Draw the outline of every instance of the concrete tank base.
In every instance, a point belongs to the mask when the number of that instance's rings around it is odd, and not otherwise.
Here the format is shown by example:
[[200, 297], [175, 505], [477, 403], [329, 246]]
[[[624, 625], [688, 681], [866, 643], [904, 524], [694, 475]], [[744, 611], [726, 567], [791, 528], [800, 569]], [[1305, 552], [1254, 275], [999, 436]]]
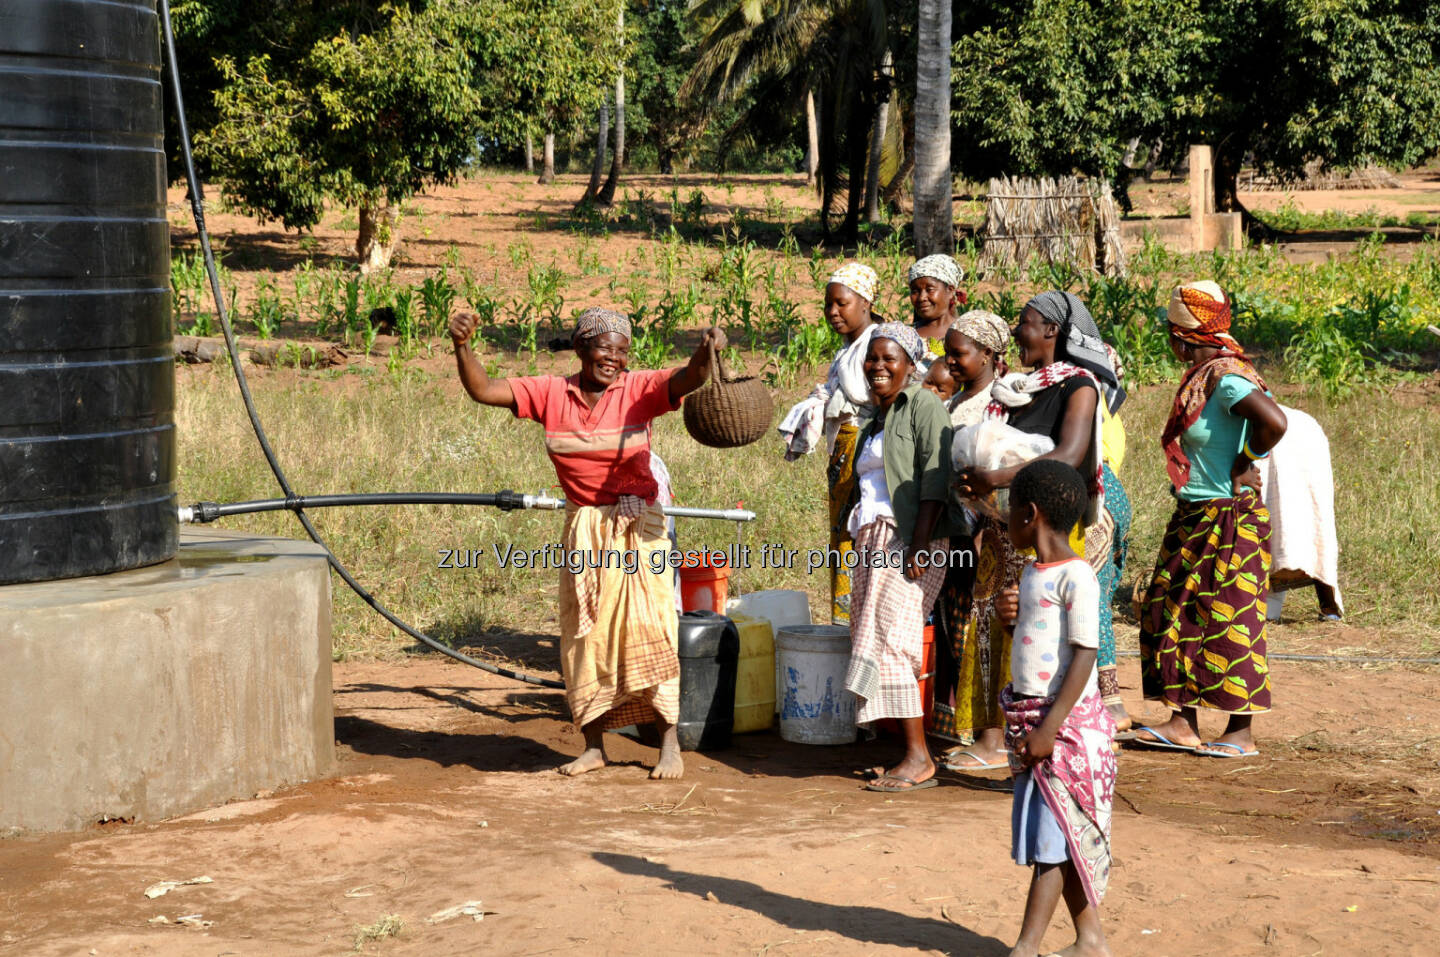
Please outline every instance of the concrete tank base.
[[183, 530], [176, 559], [151, 567], [94, 577], [0, 587], [0, 831], [74, 829], [105, 820], [153, 820], [188, 813], [271, 788], [325, 776], [334, 769], [330, 581], [324, 552], [308, 542], [212, 530]]

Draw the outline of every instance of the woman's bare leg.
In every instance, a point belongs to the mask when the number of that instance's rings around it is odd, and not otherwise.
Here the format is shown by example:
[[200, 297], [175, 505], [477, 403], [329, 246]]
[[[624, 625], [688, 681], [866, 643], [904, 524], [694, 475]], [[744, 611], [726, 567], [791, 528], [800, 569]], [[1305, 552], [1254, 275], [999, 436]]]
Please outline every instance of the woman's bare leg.
[[660, 780], [674, 780], [683, 777], [684, 767], [678, 736], [678, 728], [676, 724], [668, 722], [657, 714], [656, 725], [661, 734], [660, 754], [655, 767], [650, 774], [651, 779]]

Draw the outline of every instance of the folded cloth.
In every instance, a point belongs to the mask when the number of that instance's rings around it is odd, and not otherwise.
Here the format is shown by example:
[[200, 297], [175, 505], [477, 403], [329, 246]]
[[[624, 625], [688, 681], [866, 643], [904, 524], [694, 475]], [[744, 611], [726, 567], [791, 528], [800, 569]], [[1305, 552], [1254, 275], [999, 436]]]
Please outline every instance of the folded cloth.
[[1336, 606], [1343, 610], [1338, 582], [1338, 539], [1335, 527], [1333, 473], [1328, 439], [1317, 421], [1302, 410], [1281, 406], [1288, 423], [1286, 432], [1267, 457], [1257, 463], [1262, 476], [1263, 500], [1270, 515], [1271, 531], [1270, 541], [1272, 580], [1285, 580], [1280, 571], [1299, 572], [1334, 589]]

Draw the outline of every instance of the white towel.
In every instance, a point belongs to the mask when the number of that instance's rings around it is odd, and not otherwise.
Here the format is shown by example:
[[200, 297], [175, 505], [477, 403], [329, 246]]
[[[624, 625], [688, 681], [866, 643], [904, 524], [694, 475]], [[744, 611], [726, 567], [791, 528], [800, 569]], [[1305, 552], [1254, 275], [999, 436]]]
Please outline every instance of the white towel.
[[1282, 571], [1298, 571], [1334, 589], [1336, 604], [1344, 612], [1338, 581], [1338, 540], [1335, 528], [1333, 475], [1328, 439], [1315, 418], [1300, 410], [1282, 406], [1288, 425], [1285, 434], [1269, 456], [1259, 462], [1265, 504], [1270, 514], [1271, 532], [1272, 575]]
[[870, 407], [869, 386], [864, 374], [864, 358], [875, 328], [874, 323], [839, 352], [829, 368], [826, 382], [817, 386], [810, 396], [793, 406], [777, 428], [786, 441], [786, 459], [791, 460], [815, 450], [823, 432], [828, 452], [832, 451], [840, 425], [857, 416], [862, 416]]

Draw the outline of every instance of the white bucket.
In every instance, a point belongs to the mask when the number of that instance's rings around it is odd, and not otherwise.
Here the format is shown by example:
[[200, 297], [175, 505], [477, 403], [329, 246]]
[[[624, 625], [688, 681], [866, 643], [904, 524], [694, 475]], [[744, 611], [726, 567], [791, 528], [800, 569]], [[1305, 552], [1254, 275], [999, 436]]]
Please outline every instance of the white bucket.
[[[782, 628], [792, 625], [809, 625], [811, 621], [808, 594], [799, 590], [770, 589], [753, 592], [729, 599], [726, 606], [727, 615], [739, 614], [768, 620], [777, 636]], [[777, 715], [783, 698], [783, 687], [777, 653], [775, 672], [776, 693], [775, 698]]]
[[778, 697], [780, 701], [780, 734], [783, 740], [804, 744], [833, 745], [853, 743], [856, 738], [856, 702], [853, 693], [845, 689], [844, 681], [850, 658], [851, 641], [848, 627], [832, 625], [791, 625], [777, 629], [775, 639], [777, 662], [781, 676]]

